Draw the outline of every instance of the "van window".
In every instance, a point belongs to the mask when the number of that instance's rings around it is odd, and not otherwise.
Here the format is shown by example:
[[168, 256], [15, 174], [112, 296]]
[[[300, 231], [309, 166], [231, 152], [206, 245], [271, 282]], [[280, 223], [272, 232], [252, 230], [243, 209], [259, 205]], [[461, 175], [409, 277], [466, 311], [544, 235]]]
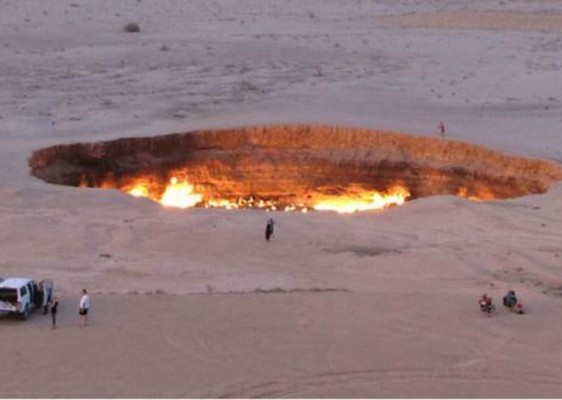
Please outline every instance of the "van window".
[[28, 294], [28, 291], [26, 287], [27, 286], [23, 286], [20, 290], [20, 296], [22, 297]]
[[12, 303], [16, 303], [17, 301], [17, 289], [13, 288], [0, 288], [0, 301], [2, 301]]

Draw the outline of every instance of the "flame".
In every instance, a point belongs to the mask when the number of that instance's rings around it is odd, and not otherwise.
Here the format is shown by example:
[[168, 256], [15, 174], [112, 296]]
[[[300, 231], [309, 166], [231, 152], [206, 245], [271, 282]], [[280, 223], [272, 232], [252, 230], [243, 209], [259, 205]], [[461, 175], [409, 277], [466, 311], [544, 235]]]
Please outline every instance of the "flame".
[[[204, 191], [204, 187], [200, 186], [198, 192], [194, 185], [189, 182], [186, 170], [181, 169], [172, 172], [169, 182], [163, 184], [161, 178], [155, 175], [147, 175], [137, 176], [132, 180], [120, 178], [110, 175], [102, 182], [97, 184], [102, 188], [118, 189], [136, 197], [145, 197], [168, 207], [189, 208], [199, 206], [207, 208], [242, 209], [256, 208], [268, 211], [300, 212], [306, 213], [312, 209], [320, 211], [334, 211], [338, 213], [351, 213], [370, 210], [380, 210], [395, 205], [401, 205], [412, 195], [409, 191], [401, 182], [385, 191], [370, 191], [358, 185], [351, 185], [345, 188], [344, 193], [339, 195], [330, 195], [324, 194], [334, 189], [328, 187], [322, 188], [315, 192], [306, 194], [307, 200], [293, 203], [277, 199], [260, 198], [251, 196], [227, 199], [221, 198], [214, 198], [212, 193]], [[469, 187], [459, 185], [456, 190], [457, 196], [473, 201], [483, 201], [494, 200], [496, 197], [492, 191], [486, 187], [474, 185]], [[85, 176], [80, 176], [79, 187], [90, 187], [93, 183]]]
[[347, 195], [327, 198], [317, 203], [312, 207], [316, 210], [324, 210], [335, 211], [338, 213], [352, 213], [360, 211], [373, 210], [378, 210], [386, 208], [392, 205], [402, 205], [410, 195], [409, 191], [405, 188], [401, 186], [396, 186], [383, 193], [377, 191], [360, 193], [359, 195]]
[[160, 200], [160, 203], [165, 206], [183, 208], [189, 208], [194, 206], [202, 201], [203, 197], [202, 195], [193, 192], [194, 188], [187, 180], [179, 181], [176, 177], [172, 177], [169, 184], [166, 188]]
[[144, 176], [135, 178], [132, 182], [119, 185], [116, 180], [112, 179], [102, 183], [102, 187], [118, 188], [122, 191], [136, 197], [146, 197], [167, 207], [189, 208], [199, 206], [210, 208], [239, 209], [257, 208], [267, 211], [278, 211], [292, 212], [299, 211], [306, 214], [310, 209], [335, 211], [339, 213], [351, 213], [360, 211], [384, 209], [392, 205], [402, 205], [410, 195], [409, 191], [402, 185], [395, 186], [384, 192], [372, 191], [367, 191], [360, 187], [354, 186], [347, 188], [345, 194], [332, 196], [319, 193], [311, 194], [306, 202], [298, 202], [294, 204], [268, 199], [251, 196], [234, 199], [218, 199], [207, 193], [197, 192], [195, 186], [190, 183], [185, 172], [177, 170], [165, 185], [155, 176]]
[[[154, 178], [150, 177], [141, 177], [136, 179], [131, 183], [121, 187], [120, 190], [125, 192], [133, 196], [138, 197], [146, 197], [152, 199], [150, 200], [159, 201], [160, 197], [158, 194], [158, 182]], [[119, 187], [116, 185], [112, 187]]]
[[149, 197], [149, 195], [148, 188], [147, 188], [143, 186], [135, 186], [134, 188], [126, 192], [129, 194], [136, 197]]
[[142, 184], [136, 184], [134, 187], [125, 191], [129, 194], [136, 197], [150, 197], [148, 187]]
[[194, 186], [186, 179], [179, 179], [175, 176], [170, 178], [169, 182], [162, 193], [158, 182], [150, 177], [146, 178], [138, 178], [130, 184], [124, 186], [119, 189], [135, 197], [145, 197], [160, 203], [165, 206], [181, 208], [186, 208], [193, 207], [202, 201], [203, 195], [194, 192]]
[[227, 200], [209, 200], [205, 205], [206, 208], [212, 207], [213, 208], [217, 208], [234, 209], [238, 209], [239, 207], [238, 203], [231, 202]]
[[457, 190], [456, 195], [463, 198], [473, 201], [484, 201], [495, 200], [496, 196], [489, 190], [485, 188], [479, 188], [475, 191], [478, 193], [474, 193], [474, 190], [469, 192], [469, 189], [461, 185]]

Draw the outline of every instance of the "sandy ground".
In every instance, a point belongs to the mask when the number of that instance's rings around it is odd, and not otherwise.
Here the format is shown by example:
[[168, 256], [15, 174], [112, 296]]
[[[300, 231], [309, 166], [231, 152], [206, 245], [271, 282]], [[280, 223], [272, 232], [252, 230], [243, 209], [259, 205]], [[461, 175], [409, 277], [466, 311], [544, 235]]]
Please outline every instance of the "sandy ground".
[[[277, 232], [273, 243], [263, 241], [263, 227], [269, 214], [260, 211], [174, 210], [112, 191], [51, 186], [30, 176], [26, 161], [32, 151], [47, 145], [266, 123], [326, 123], [437, 136], [439, 120], [447, 126], [447, 137], [511, 153], [562, 162], [562, 83], [562, 1], [330, 1], [324, 0], [274, 1], [75, 1], [1, 0], [0, 15], [0, 275], [54, 279], [61, 302], [58, 330], [50, 331], [48, 318], [35, 313], [26, 323], [0, 316], [0, 397], [562, 397], [562, 266], [562, 184], [543, 195], [486, 203], [469, 202], [450, 196], [420, 199], [382, 213], [341, 216], [330, 213], [276, 214]], [[516, 289], [529, 312], [521, 317], [500, 310], [491, 319], [479, 314], [475, 300], [486, 291], [498, 302], [508, 288]], [[93, 295], [92, 325], [84, 329], [78, 327], [77, 304], [82, 286]], [[142, 32], [133, 35], [121, 31], [126, 22], [139, 22]]]

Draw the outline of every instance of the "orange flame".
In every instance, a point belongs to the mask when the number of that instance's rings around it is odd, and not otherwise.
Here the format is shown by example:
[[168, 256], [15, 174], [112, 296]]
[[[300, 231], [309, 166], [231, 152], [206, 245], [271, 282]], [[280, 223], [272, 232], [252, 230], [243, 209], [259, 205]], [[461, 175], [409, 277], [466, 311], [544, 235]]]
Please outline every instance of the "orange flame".
[[461, 185], [457, 190], [456, 195], [463, 198], [473, 201], [487, 201], [496, 199], [495, 195], [488, 189], [484, 188], [477, 188], [476, 193], [473, 189], [470, 193], [469, 189]]
[[160, 201], [162, 205], [171, 207], [186, 208], [193, 207], [202, 201], [203, 196], [193, 192], [194, 188], [193, 185], [186, 180], [180, 182], [176, 177], [172, 177], [169, 184], [164, 192]]
[[141, 178], [136, 180], [131, 184], [121, 188], [121, 190], [135, 197], [145, 197], [169, 207], [186, 208], [194, 207], [202, 201], [203, 195], [194, 192], [194, 186], [186, 179], [180, 180], [176, 177], [172, 177], [169, 183], [165, 188], [164, 192], [159, 196], [156, 194], [157, 190], [154, 186], [159, 186], [147, 178]]
[[126, 192], [131, 195], [137, 197], [150, 197], [148, 187], [145, 186], [140, 184], [137, 184], [131, 189], [127, 191]]
[[352, 213], [360, 211], [374, 210], [378, 210], [386, 208], [392, 205], [402, 205], [410, 195], [409, 191], [405, 188], [401, 186], [396, 186], [384, 193], [375, 191], [359, 193], [358, 195], [349, 195], [330, 197], [316, 203], [313, 207], [316, 210], [324, 210], [335, 211], [338, 213]]
[[379, 210], [394, 205], [402, 205], [410, 195], [409, 191], [403, 186], [395, 186], [384, 192], [372, 191], [367, 191], [359, 187], [351, 187], [342, 195], [327, 195], [315, 193], [311, 195], [312, 199], [307, 201], [307, 204], [300, 202], [296, 204], [280, 204], [274, 200], [261, 199], [250, 196], [246, 198], [239, 198], [235, 200], [208, 198], [203, 194], [197, 192], [195, 187], [189, 181], [181, 171], [176, 175], [183, 177], [172, 176], [162, 191], [162, 184], [153, 177], [147, 176], [135, 179], [132, 183], [121, 187], [120, 190], [136, 197], [146, 197], [163, 205], [169, 207], [189, 208], [199, 206], [210, 208], [241, 209], [256, 208], [271, 211], [281, 210], [286, 212], [297, 211], [305, 213], [312, 209], [322, 211], [334, 211], [338, 213], [350, 213], [369, 210]]
[[[121, 187], [119, 189], [133, 196], [138, 197], [145, 197], [158, 202], [160, 201], [160, 193], [158, 192], [158, 188], [159, 184], [154, 178], [150, 177], [142, 177], [136, 179], [131, 183]], [[115, 185], [114, 187], [119, 185]]]
[[[139, 176], [126, 183], [112, 175], [108, 176], [98, 187], [118, 189], [136, 197], [145, 197], [168, 207], [188, 208], [200, 206], [208, 208], [243, 209], [256, 208], [268, 211], [299, 211], [305, 213], [312, 209], [320, 211], [334, 211], [338, 213], [351, 213], [370, 210], [380, 210], [395, 205], [401, 205], [412, 195], [403, 184], [398, 184], [385, 191], [369, 191], [360, 186], [353, 185], [346, 187], [343, 193], [339, 195], [331, 195], [323, 194], [334, 188], [323, 188], [316, 192], [307, 194], [307, 200], [291, 204], [286, 201], [258, 198], [252, 196], [229, 199], [213, 198], [212, 194], [204, 191], [202, 185], [198, 189], [189, 182], [186, 170], [176, 170], [167, 184], [163, 184], [159, 176], [147, 175]], [[486, 201], [496, 199], [495, 194], [485, 187], [472, 185], [468, 188], [460, 185], [456, 190], [456, 195], [472, 201]], [[87, 187], [91, 185], [86, 176], [82, 176], [79, 183], [79, 187]]]

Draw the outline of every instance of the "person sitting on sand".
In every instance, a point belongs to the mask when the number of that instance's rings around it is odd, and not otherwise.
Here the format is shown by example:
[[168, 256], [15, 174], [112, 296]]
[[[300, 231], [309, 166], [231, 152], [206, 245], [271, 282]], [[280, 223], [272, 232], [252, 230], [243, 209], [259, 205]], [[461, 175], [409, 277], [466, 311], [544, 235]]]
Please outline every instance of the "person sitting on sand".
[[486, 306], [490, 306], [492, 303], [492, 299], [493, 298], [489, 297], [486, 293], [482, 295], [479, 301], [479, 304], [485, 304]]
[[509, 308], [512, 308], [517, 305], [517, 298], [515, 293], [513, 290], [509, 290], [505, 296], [503, 298], [503, 305]]

